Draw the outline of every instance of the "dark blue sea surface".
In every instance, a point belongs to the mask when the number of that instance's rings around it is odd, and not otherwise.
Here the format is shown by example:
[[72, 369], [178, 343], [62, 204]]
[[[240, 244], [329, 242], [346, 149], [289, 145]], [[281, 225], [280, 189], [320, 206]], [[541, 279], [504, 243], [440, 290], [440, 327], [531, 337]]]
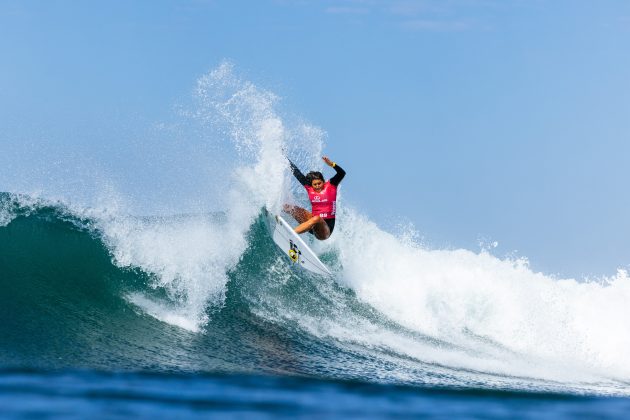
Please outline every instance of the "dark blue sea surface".
[[24, 418], [209, 418], [277, 418], [281, 417], [338, 418], [430, 417], [435, 418], [625, 418], [630, 411], [630, 399], [541, 393], [526, 393], [472, 389], [446, 389], [372, 384], [365, 382], [335, 381], [309, 378], [242, 375], [200, 375], [125, 373], [106, 373], [90, 371], [44, 372], [32, 371], [5, 371], [0, 374], [0, 405], [3, 417]]
[[[261, 215], [253, 221], [235, 260], [186, 256], [182, 251], [197, 248], [176, 243], [182, 236], [185, 243], [201, 229], [203, 238], [224, 228], [226, 214], [164, 218], [142, 218], [114, 222], [76, 211], [58, 203], [40, 202], [9, 194], [0, 195], [0, 418], [92, 418], [287, 417], [378, 418], [382, 417], [495, 418], [622, 417], [630, 411], [630, 382], [619, 372], [569, 367], [516, 351], [502, 344], [462, 329], [462, 336], [450, 341], [403, 325], [357, 296], [354, 290], [338, 278], [323, 279], [292, 268], [270, 239]], [[324, 249], [320, 257], [337, 273], [342, 272], [344, 253]], [[222, 282], [215, 290], [205, 288], [215, 273]], [[216, 247], [217, 256], [230, 249]], [[167, 236], [166, 246], [160, 243], [160, 235]]]

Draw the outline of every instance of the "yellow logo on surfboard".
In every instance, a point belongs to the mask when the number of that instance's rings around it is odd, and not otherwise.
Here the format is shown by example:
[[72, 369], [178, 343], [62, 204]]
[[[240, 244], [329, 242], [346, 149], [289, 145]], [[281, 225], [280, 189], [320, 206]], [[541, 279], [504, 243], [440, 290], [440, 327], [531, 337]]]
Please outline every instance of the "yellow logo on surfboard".
[[290, 248], [288, 252], [288, 254], [293, 263], [297, 263], [301, 254], [301, 253], [297, 245], [291, 240], [289, 240], [289, 244]]

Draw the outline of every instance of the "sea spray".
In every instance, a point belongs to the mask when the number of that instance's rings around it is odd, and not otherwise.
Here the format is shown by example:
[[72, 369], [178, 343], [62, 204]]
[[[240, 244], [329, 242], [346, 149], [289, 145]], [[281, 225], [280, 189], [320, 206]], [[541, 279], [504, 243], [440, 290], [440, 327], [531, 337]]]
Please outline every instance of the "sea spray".
[[[147, 296], [129, 295], [131, 301], [159, 319], [196, 331], [207, 324], [209, 311], [221, 307], [224, 303], [229, 271], [234, 268], [248, 244], [246, 234], [263, 206], [279, 212], [286, 197], [286, 160], [284, 154], [286, 138], [293, 136], [275, 110], [277, 98], [274, 94], [258, 88], [251, 82], [241, 80], [235, 73], [232, 65], [225, 63], [198, 80], [191, 110], [182, 113], [194, 124], [209, 125], [213, 132], [221, 132], [228, 137], [237, 153], [237, 159], [221, 168], [221, 172], [213, 175], [214, 181], [224, 185], [217, 200], [226, 207], [223, 218], [219, 220], [199, 215], [178, 223], [161, 219], [148, 221], [125, 217], [110, 219], [101, 226], [116, 262], [122, 266], [137, 267], [154, 275], [154, 287], [167, 290], [170, 301], [159, 303]], [[299, 141], [320, 145], [321, 132], [300, 125], [292, 131], [311, 135]]]
[[[626, 322], [630, 317], [630, 281], [625, 270], [600, 281], [579, 281], [572, 279], [557, 279], [531, 270], [525, 259], [500, 259], [484, 251], [477, 253], [466, 250], [436, 250], [413, 244], [382, 231], [373, 223], [354, 211], [347, 210], [333, 243], [338, 250], [344, 269], [339, 281], [352, 289], [360, 300], [372, 306], [389, 319], [410, 330], [465, 349], [470, 355], [486, 357], [486, 348], [495, 348], [498, 362], [508, 362], [495, 373], [509, 375], [527, 375], [539, 370], [536, 365], [544, 366], [549, 370], [546, 376], [563, 375], [572, 376], [578, 370], [588, 370], [590, 374], [629, 377], [630, 372], [625, 355], [630, 351], [630, 333]], [[487, 364], [476, 366], [462, 358], [462, 367], [488, 369]], [[412, 354], [422, 359], [422, 354]]]

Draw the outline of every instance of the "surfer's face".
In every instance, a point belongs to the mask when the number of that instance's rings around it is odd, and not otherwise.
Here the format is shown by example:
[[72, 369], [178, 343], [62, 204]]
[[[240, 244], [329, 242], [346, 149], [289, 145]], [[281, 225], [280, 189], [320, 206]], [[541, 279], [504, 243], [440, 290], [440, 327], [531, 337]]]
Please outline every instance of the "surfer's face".
[[318, 179], [314, 179], [311, 184], [312, 188], [316, 191], [318, 192], [321, 191], [324, 185], [324, 183], [322, 180]]

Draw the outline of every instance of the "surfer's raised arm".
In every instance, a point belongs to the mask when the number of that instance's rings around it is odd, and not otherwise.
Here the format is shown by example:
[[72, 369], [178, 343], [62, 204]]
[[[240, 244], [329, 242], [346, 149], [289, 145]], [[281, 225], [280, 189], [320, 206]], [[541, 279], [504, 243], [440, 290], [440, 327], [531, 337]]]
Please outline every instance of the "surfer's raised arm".
[[306, 177], [297, 167], [291, 160], [287, 159], [289, 162], [291, 170], [294, 176], [300, 183], [300, 184], [304, 186], [309, 185], [309, 182]]
[[337, 186], [338, 186], [342, 179], [345, 177], [346, 173], [341, 167], [334, 162], [329, 159], [328, 157], [324, 156], [323, 159], [327, 165], [328, 165], [334, 169], [335, 169], [336, 173], [329, 181], [332, 185]]

